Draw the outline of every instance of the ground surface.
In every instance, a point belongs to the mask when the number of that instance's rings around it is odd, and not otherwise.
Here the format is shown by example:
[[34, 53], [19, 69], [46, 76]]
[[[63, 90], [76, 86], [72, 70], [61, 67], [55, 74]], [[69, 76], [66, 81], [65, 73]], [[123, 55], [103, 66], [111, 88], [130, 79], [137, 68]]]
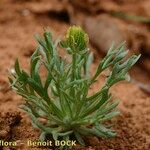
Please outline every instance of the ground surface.
[[[63, 35], [69, 26], [69, 19], [67, 14], [65, 13], [61, 16], [58, 12], [63, 10], [65, 6], [63, 6], [55, 0], [51, 0], [51, 3], [47, 0], [32, 1], [6, 0], [1, 0], [0, 3], [0, 139], [5, 140], [15, 141], [17, 140], [20, 144], [20, 146], [13, 149], [22, 150], [34, 149], [32, 150], [49, 149], [47, 148], [30, 148], [25, 145], [27, 139], [37, 140], [40, 132], [36, 130], [31, 126], [30, 120], [23, 111], [17, 108], [23, 102], [22, 98], [14, 93], [9, 87], [7, 78], [8, 74], [8, 70], [13, 66], [16, 58], [19, 58], [23, 67], [28, 69], [28, 65], [29, 59], [35, 48], [36, 43], [33, 38], [34, 33], [43, 33], [43, 27], [49, 26], [53, 32], [55, 37], [58, 35]], [[96, 150], [107, 150], [111, 149], [116, 150], [149, 150], [150, 148], [150, 96], [141, 90], [137, 84], [133, 83], [121, 83], [112, 88], [112, 93], [117, 99], [121, 99], [119, 107], [121, 115], [112, 121], [114, 128], [118, 133], [116, 138], [112, 139], [102, 139], [94, 137], [90, 137], [86, 139], [87, 143], [87, 147], [85, 148], [78, 146], [74, 148], [75, 150], [79, 149]], [[132, 77], [140, 80], [146, 83], [150, 83], [149, 75], [143, 70], [141, 70], [138, 66], [133, 69], [132, 73]], [[102, 76], [101, 78], [91, 91], [94, 91], [103, 83], [104, 79]], [[97, 62], [99, 56], [97, 56], [92, 68], [94, 68]], [[0, 149], [4, 150], [8, 150], [13, 148], [4, 148], [0, 148]], [[56, 12], [53, 10], [57, 10]]]

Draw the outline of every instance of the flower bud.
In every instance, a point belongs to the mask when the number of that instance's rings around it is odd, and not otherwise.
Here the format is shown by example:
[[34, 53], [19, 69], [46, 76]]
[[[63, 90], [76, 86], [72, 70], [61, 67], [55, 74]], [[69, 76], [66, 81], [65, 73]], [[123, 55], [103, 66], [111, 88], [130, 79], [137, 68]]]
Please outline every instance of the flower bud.
[[65, 40], [65, 45], [70, 48], [72, 49], [70, 50], [77, 51], [81, 51], [86, 49], [87, 47], [87, 45], [89, 41], [88, 35], [79, 27], [75, 26], [73, 26], [69, 28], [66, 35]]

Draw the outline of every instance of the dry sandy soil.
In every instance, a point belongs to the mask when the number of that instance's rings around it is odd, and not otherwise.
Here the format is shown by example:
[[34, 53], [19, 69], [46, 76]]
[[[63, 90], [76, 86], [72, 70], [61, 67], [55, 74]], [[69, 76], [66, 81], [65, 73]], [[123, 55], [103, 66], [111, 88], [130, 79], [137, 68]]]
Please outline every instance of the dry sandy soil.
[[[18, 141], [20, 144], [20, 146], [14, 148], [10, 147], [0, 147], [0, 150], [31, 150], [29, 149], [38, 150], [42, 149], [45, 150], [51, 148], [30, 148], [25, 144], [27, 139], [37, 140], [39, 136], [39, 131], [34, 129], [30, 122], [30, 118], [22, 111], [17, 107], [24, 102], [21, 97], [17, 95], [10, 89], [7, 77], [8, 75], [8, 70], [12, 68], [14, 64], [15, 59], [18, 58], [24, 68], [28, 69], [29, 58], [34, 51], [36, 43], [33, 37], [36, 33], [43, 33], [43, 27], [49, 26], [53, 33], [54, 38], [59, 35], [63, 36], [70, 24], [69, 15], [64, 11], [64, 7], [60, 3], [55, 0], [47, 1], [49, 0], [25, 0], [8, 0], [1, 0], [0, 3], [0, 140], [13, 141]], [[121, 99], [120, 102], [119, 108], [121, 115], [111, 121], [118, 135], [113, 139], [103, 139], [95, 137], [86, 137], [87, 144], [86, 148], [79, 146], [74, 147], [75, 150], [144, 150], [150, 150], [150, 98], [149, 94], [144, 92], [136, 83], [128, 83], [124, 82], [118, 84], [112, 88], [112, 93], [117, 99]], [[131, 73], [133, 78], [140, 80], [144, 83], [150, 83], [149, 74], [138, 66], [136, 66]], [[96, 66], [97, 62], [100, 56], [94, 47], [92, 49], [97, 56], [92, 67]], [[100, 85], [103, 83], [105, 77], [101, 77], [97, 84], [93, 87], [93, 91]], [[62, 11], [61, 14], [57, 12]]]

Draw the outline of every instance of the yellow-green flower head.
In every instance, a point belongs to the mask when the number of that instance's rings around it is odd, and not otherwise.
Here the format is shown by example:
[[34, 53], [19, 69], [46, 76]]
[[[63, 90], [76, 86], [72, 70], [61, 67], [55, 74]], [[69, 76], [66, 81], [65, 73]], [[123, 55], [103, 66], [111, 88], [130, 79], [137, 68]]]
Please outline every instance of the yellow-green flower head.
[[87, 47], [87, 45], [89, 41], [88, 35], [81, 29], [82, 28], [77, 26], [73, 26], [69, 28], [67, 32], [65, 41], [68, 47], [69, 47], [74, 51], [81, 51], [86, 49]]

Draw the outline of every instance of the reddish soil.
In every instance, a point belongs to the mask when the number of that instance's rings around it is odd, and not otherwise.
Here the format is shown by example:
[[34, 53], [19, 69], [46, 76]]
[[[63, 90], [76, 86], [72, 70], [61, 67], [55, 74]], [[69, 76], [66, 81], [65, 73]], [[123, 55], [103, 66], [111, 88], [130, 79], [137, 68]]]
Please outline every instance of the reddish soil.
[[[10, 69], [13, 67], [15, 59], [18, 58], [24, 68], [28, 69], [29, 58], [34, 51], [36, 43], [32, 36], [38, 33], [43, 33], [43, 27], [49, 26], [53, 33], [54, 38], [59, 35], [63, 36], [70, 24], [69, 14], [68, 14], [63, 4], [54, 0], [21, 0], [23, 1], [15, 0], [1, 0], [0, 3], [0, 113], [0, 140], [17, 141], [20, 146], [14, 148], [10, 147], [0, 147], [0, 150], [27, 150], [34, 149], [32, 150], [48, 149], [50, 148], [30, 148], [25, 144], [27, 139], [37, 140], [39, 136], [39, 131], [33, 128], [31, 124], [30, 119], [23, 111], [17, 107], [24, 102], [21, 97], [17, 95], [10, 89], [7, 77]], [[79, 146], [74, 147], [75, 150], [142, 150], [150, 150], [150, 99], [149, 92], [146, 93], [145, 90], [142, 90], [137, 82], [129, 83], [123, 82], [118, 84], [111, 89], [113, 94], [116, 99], [120, 99], [120, 103], [119, 108], [121, 115], [112, 120], [113, 128], [117, 131], [117, 136], [112, 139], [104, 139], [93, 137], [86, 137], [87, 144], [86, 148]], [[147, 68], [144, 70], [137, 65], [131, 72], [133, 78], [140, 81], [144, 84], [150, 84], [149, 74]], [[94, 91], [102, 85], [105, 79], [105, 75], [103, 75], [93, 87], [92, 92]], [[100, 57], [95, 48], [91, 48], [96, 55], [93, 66], [92, 73]], [[113, 6], [111, 0], [111, 5], [109, 5], [108, 9], [115, 9], [116, 3]], [[144, 3], [146, 16], [150, 14], [147, 9], [146, 5]], [[116, 4], [125, 3], [123, 0], [118, 0]], [[123, 9], [128, 8], [132, 9], [128, 5]], [[101, 6], [105, 7], [105, 3]]]

